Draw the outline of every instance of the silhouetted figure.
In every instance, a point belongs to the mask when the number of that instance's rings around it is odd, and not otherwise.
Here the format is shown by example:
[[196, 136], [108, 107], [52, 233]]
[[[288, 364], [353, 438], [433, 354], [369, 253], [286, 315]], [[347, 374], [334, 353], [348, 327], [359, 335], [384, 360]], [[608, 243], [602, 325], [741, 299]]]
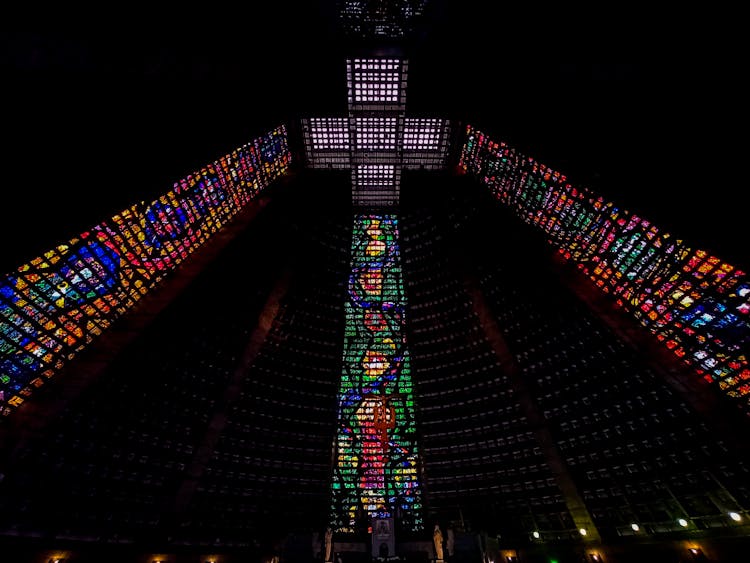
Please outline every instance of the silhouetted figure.
[[447, 555], [449, 558], [453, 556], [454, 551], [455, 537], [453, 528], [449, 527], [447, 531], [446, 547]]

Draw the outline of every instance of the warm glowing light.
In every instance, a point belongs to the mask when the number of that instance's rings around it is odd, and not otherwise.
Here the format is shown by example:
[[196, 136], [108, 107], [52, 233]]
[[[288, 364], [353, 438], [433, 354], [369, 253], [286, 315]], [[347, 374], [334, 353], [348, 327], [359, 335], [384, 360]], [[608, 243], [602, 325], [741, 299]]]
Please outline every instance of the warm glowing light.
[[640, 530], [640, 526], [636, 523], [632, 523], [631, 525], [631, 529], [636, 532]]
[[680, 526], [683, 527], [687, 527], [688, 525], [688, 524], [687, 520], [683, 518], [679, 518], [677, 521]]
[[587, 530], [585, 528], [581, 528], [580, 527], [579, 532], [582, 536], [586, 536], [587, 534]]
[[741, 521], [742, 518], [740, 514], [736, 512], [729, 512], [729, 515], [731, 519], [737, 522]]
[[539, 539], [540, 537], [540, 532], [536, 531], [533, 531], [532, 534], [535, 539]]

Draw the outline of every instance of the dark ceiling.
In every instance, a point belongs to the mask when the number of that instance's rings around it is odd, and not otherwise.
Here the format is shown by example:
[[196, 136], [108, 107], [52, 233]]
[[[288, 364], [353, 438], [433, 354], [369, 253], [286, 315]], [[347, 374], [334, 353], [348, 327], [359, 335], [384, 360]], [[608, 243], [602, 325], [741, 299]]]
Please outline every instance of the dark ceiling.
[[[299, 6], [275, 1], [235, 29], [225, 29], [209, 18], [202, 27], [169, 30], [101, 29], [82, 31], [0, 33], [0, 52], [4, 83], [3, 127], [6, 143], [1, 157], [4, 174], [1, 266], [6, 270], [92, 225], [138, 199], [148, 199], [167, 190], [179, 178], [277, 124], [302, 115], [344, 113], [346, 105], [344, 59], [354, 45], [337, 34], [331, 2], [309, 2]], [[531, 16], [516, 21], [490, 13], [489, 3], [444, 1], [431, 4], [416, 36], [406, 47], [410, 63], [407, 111], [416, 115], [443, 115], [469, 122], [567, 174], [573, 183], [588, 186], [668, 230], [739, 265], [750, 265], [744, 246], [744, 210], [736, 195], [744, 190], [742, 169], [746, 157], [732, 137], [745, 134], [739, 79], [730, 55], [716, 56], [701, 44], [661, 42], [658, 48], [648, 44], [649, 30], [636, 21], [616, 28], [611, 21], [577, 32]]]

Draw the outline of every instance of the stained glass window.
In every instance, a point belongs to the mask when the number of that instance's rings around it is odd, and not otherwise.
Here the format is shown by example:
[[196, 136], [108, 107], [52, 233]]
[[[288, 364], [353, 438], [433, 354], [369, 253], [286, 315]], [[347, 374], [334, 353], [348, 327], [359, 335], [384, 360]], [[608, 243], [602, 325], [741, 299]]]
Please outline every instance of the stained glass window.
[[566, 259], [574, 261], [602, 291], [612, 295], [618, 305], [628, 310], [675, 354], [693, 366], [707, 381], [716, 383], [728, 396], [741, 399], [741, 407], [750, 415], [750, 367], [746, 353], [750, 346], [750, 280], [745, 273], [702, 250], [695, 249], [652, 224], [585, 189], [572, 186], [563, 175], [520, 153], [503, 143], [494, 141], [469, 125], [459, 164], [486, 185], [497, 199], [512, 209], [526, 222], [541, 228]]
[[59, 245], [0, 278], [0, 408], [5, 416], [32, 394], [33, 389], [55, 374], [64, 364], [140, 299], [143, 295], [226, 223], [263, 188], [286, 171], [291, 158], [285, 128], [280, 126], [176, 183], [171, 191], [151, 202], [133, 205], [64, 244]]
[[354, 221], [348, 299], [345, 305], [346, 327], [343, 357], [343, 370], [340, 387], [334, 473], [332, 484], [332, 524], [335, 530], [352, 532], [361, 518], [396, 517], [406, 529], [421, 530], [423, 525], [410, 362], [404, 331], [406, 301], [403, 287], [398, 240], [398, 221], [394, 215], [358, 215]]

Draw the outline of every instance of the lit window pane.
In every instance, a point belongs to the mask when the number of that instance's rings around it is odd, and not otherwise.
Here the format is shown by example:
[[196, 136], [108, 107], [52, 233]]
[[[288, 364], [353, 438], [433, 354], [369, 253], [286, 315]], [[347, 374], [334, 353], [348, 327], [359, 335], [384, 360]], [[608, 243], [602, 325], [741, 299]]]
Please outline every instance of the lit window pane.
[[401, 62], [389, 59], [355, 59], [351, 65], [353, 99], [354, 103], [398, 103], [401, 78]]
[[368, 117], [362, 117], [355, 120], [356, 130], [356, 149], [383, 150], [396, 149], [396, 118]]
[[349, 126], [347, 118], [310, 118], [310, 127], [312, 142], [312, 148], [316, 150], [339, 149], [349, 149]]
[[420, 118], [406, 118], [404, 127], [403, 148], [409, 150], [435, 150], [439, 148], [440, 139], [442, 128], [442, 119]]

